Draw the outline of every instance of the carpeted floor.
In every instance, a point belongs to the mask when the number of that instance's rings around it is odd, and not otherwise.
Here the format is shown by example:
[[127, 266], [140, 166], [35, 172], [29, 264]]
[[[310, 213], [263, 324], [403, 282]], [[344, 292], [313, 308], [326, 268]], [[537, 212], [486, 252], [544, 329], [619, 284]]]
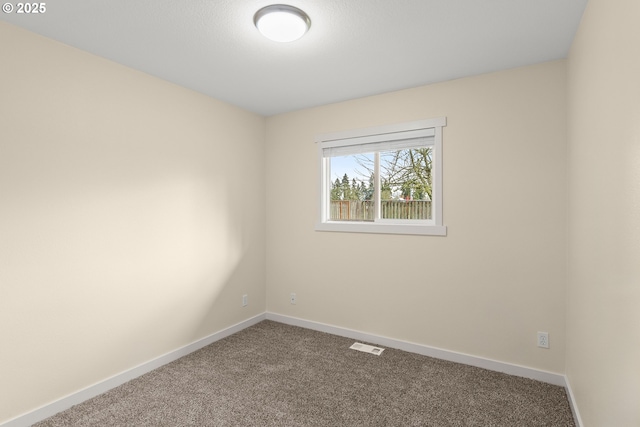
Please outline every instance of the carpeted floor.
[[387, 348], [379, 357], [349, 349], [354, 340], [269, 321], [263, 322], [217, 342], [37, 424], [38, 427], [69, 426], [537, 426], [575, 426], [564, 389], [557, 386]]

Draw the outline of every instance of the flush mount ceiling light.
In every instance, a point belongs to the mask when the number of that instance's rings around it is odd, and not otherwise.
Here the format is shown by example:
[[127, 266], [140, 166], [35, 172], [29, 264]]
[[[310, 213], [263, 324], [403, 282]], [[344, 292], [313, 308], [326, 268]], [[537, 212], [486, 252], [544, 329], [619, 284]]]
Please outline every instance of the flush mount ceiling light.
[[294, 41], [300, 38], [307, 32], [310, 27], [311, 23], [310, 19], [305, 12], [295, 7], [287, 5], [278, 4], [265, 7], [257, 11], [254, 17], [254, 23], [257, 28], [263, 35], [271, 40], [278, 42], [289, 42]]

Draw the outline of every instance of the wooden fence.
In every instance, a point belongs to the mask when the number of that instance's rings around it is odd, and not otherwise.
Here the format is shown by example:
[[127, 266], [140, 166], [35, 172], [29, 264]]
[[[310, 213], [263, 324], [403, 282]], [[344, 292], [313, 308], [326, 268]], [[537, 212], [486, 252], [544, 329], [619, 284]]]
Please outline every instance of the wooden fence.
[[[385, 219], [431, 219], [431, 201], [419, 200], [389, 200], [381, 202], [381, 217]], [[347, 200], [332, 200], [330, 206], [330, 220], [339, 221], [374, 221], [374, 208], [373, 201]]]

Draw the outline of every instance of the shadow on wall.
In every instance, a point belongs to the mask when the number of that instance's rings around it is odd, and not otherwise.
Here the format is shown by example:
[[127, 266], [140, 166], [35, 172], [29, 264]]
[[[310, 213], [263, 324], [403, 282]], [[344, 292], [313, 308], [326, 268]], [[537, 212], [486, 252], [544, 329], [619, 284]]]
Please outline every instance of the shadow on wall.
[[[3, 244], [0, 249], [2, 293], [3, 348], [12, 349], [3, 355], [2, 372], [3, 383], [12, 385], [11, 396], [2, 397], [0, 418], [18, 415], [14, 412], [25, 397], [37, 389], [45, 402], [56, 396], [62, 396], [144, 362], [215, 332], [218, 323], [228, 322], [229, 300], [224, 298], [225, 288], [237, 286], [238, 268], [247, 254], [248, 238], [244, 235], [245, 221], [233, 196], [228, 195], [229, 183], [219, 176], [188, 171], [159, 172], [148, 169], [146, 176], [128, 180], [118, 176], [91, 182], [96, 174], [45, 173], [41, 180], [25, 186], [17, 176], [30, 169], [23, 166], [14, 168], [14, 176], [3, 175], [0, 230]], [[227, 298], [235, 297], [241, 291], [234, 291]]]

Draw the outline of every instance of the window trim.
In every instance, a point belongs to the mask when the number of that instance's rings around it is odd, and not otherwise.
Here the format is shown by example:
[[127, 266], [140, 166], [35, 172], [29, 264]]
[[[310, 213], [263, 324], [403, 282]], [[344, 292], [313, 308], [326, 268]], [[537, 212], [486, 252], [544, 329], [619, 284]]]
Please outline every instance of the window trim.
[[[315, 227], [315, 231], [349, 232], [447, 236], [447, 227], [443, 225], [442, 212], [442, 127], [446, 126], [446, 117], [435, 118], [411, 122], [322, 134], [315, 137], [317, 145], [319, 164], [318, 174], [319, 180], [319, 201], [317, 221]], [[416, 134], [424, 133], [425, 131], [433, 134], [433, 164], [432, 212], [433, 220], [381, 220], [374, 222], [328, 221], [328, 196], [331, 185], [331, 180], [328, 171], [328, 157], [324, 157], [323, 152], [325, 148], [373, 143], [381, 141], [406, 138]]]

